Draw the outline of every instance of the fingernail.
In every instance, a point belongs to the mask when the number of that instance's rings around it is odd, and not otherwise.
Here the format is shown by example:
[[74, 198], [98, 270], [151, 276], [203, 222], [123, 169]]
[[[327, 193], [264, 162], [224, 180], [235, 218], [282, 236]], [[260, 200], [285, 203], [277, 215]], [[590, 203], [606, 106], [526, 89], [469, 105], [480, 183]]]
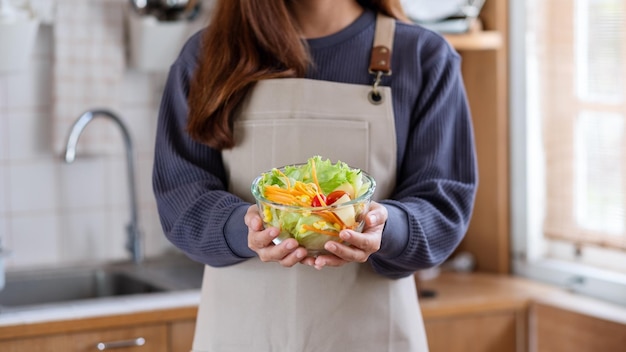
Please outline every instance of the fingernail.
[[370, 223], [376, 223], [377, 219], [377, 216], [375, 215], [370, 215], [369, 218]]
[[296, 247], [296, 243], [292, 242], [294, 241], [290, 241], [286, 244], [286, 248], [292, 250], [290, 249], [294, 249]]
[[336, 244], [332, 243], [327, 243], [326, 245], [327, 249], [333, 251], [337, 249], [337, 248]]
[[348, 240], [351, 236], [352, 235], [348, 232], [345, 231], [340, 233], [340, 238], [342, 238], [344, 240]]
[[297, 251], [296, 253], [296, 257], [299, 259], [303, 258], [305, 255], [306, 254], [302, 251]]

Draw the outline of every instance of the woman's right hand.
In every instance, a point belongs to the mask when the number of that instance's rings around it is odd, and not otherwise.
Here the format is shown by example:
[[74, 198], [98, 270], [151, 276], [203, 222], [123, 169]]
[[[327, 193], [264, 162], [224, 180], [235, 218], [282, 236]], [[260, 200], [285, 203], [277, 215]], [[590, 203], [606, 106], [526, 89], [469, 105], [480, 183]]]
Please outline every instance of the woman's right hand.
[[291, 267], [300, 262], [306, 257], [307, 253], [306, 249], [299, 246], [296, 240], [292, 238], [287, 239], [283, 241], [278, 245], [273, 244], [273, 239], [279, 235], [279, 230], [274, 227], [264, 229], [262, 219], [259, 213], [257, 205], [251, 205], [248, 209], [244, 218], [245, 223], [248, 228], [248, 244], [249, 248], [256, 252], [261, 261], [266, 262], [277, 262], [286, 267]]

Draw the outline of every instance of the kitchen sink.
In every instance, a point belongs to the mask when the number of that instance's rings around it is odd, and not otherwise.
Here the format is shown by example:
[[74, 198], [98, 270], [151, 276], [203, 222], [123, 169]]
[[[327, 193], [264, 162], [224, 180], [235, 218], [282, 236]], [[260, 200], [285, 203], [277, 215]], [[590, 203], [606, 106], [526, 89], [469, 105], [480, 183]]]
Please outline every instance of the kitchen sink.
[[137, 264], [131, 262], [113, 263], [91, 266], [57, 268], [8, 272], [4, 289], [0, 291], [0, 309], [5, 310], [14, 310], [34, 306], [71, 302], [78, 302], [93, 299], [165, 292], [200, 288], [203, 270], [203, 265], [178, 256], [153, 259]]
[[86, 270], [66, 269], [64, 270], [44, 270], [37, 272], [22, 273], [14, 275], [7, 275], [5, 288], [0, 293], [0, 306], [9, 307], [79, 300], [85, 299], [164, 291], [163, 289], [122, 272], [109, 271], [104, 269], [92, 269]]

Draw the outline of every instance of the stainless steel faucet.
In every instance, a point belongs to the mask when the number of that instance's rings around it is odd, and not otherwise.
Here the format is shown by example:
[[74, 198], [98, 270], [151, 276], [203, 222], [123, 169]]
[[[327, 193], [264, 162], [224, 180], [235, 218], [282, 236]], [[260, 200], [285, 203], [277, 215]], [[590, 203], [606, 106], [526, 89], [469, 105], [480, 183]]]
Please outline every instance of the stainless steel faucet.
[[80, 135], [89, 122], [94, 118], [99, 116], [111, 119], [121, 130], [126, 148], [127, 164], [128, 189], [130, 197], [130, 206], [131, 216], [130, 223], [126, 226], [127, 236], [127, 243], [126, 248], [130, 253], [134, 262], [139, 264], [143, 259], [143, 238], [138, 225], [138, 217], [134, 163], [134, 152], [131, 137], [127, 128], [121, 119], [111, 111], [98, 109], [85, 112], [76, 120], [71, 129], [68, 137], [64, 159], [67, 163], [71, 163], [75, 160], [76, 154], [76, 148]]

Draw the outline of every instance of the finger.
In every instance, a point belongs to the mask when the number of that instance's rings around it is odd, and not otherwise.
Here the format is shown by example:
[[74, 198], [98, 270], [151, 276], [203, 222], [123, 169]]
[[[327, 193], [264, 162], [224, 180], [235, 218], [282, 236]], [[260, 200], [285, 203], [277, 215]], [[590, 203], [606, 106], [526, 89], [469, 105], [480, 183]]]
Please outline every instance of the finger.
[[388, 217], [388, 213], [386, 208], [382, 205], [376, 202], [372, 202], [366, 216], [365, 220], [367, 227], [374, 227], [384, 225]]
[[279, 234], [279, 230], [277, 228], [271, 227], [267, 229], [262, 231], [254, 231], [250, 230], [248, 237], [248, 246], [252, 249], [258, 252], [258, 250], [265, 248], [271, 245], [273, 241]]
[[324, 248], [341, 260], [349, 262], [364, 262], [369, 258], [369, 254], [361, 249], [353, 246], [348, 246], [333, 242], [327, 242]]
[[291, 267], [300, 262], [305, 258], [307, 254], [307, 250], [302, 247], [300, 247], [293, 250], [290, 252], [279, 261], [280, 264], [285, 267]]
[[262, 249], [262, 255], [269, 261], [278, 261], [282, 260], [289, 254], [295, 250], [299, 246], [296, 240], [292, 238], [281, 241], [280, 244], [274, 245], [269, 245]]
[[355, 247], [367, 253], [374, 253], [380, 249], [381, 239], [380, 234], [376, 232], [368, 233], [361, 233], [353, 231], [345, 230], [340, 233], [340, 238], [347, 243], [349, 243], [353, 248]]
[[299, 247], [297, 241], [294, 239], [287, 239], [276, 245], [271, 245], [258, 251], [261, 260], [265, 262], [279, 262], [281, 265], [289, 267], [294, 265], [304, 258], [306, 255], [306, 249]]
[[316, 258], [315, 259], [314, 266], [317, 270], [321, 270], [322, 268], [326, 266], [333, 267], [338, 267], [343, 265], [347, 263], [347, 261], [340, 258], [334, 255], [321, 255]]
[[307, 256], [301, 260], [300, 263], [304, 265], [310, 266], [314, 266], [315, 264], [315, 260], [316, 258], [311, 256]]
[[256, 231], [260, 231], [264, 228], [262, 219], [258, 211], [258, 207], [255, 205], [251, 205], [248, 209], [244, 217], [244, 223], [251, 229]]

